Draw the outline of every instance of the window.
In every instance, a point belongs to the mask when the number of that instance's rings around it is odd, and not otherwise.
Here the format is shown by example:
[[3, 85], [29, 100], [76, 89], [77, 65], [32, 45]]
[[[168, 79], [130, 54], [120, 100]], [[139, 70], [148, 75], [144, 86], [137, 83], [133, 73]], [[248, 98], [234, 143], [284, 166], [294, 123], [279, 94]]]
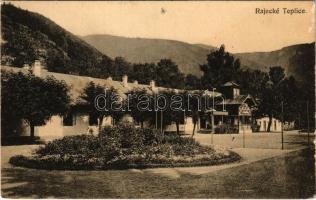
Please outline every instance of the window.
[[266, 121], [262, 121], [264, 122], [264, 131], [268, 130], [267, 129], [266, 125]]
[[276, 132], [277, 128], [277, 121], [275, 119], [274, 124], [274, 129]]
[[141, 124], [139, 121], [133, 120], [134, 125], [136, 126], [140, 126]]
[[75, 123], [75, 118], [73, 114], [71, 113], [69, 113], [63, 117], [63, 126], [73, 126]]
[[89, 124], [90, 126], [94, 125], [98, 125], [98, 119], [96, 115], [89, 114]]
[[240, 90], [238, 88], [234, 88], [233, 90], [233, 94], [235, 98], [237, 96], [240, 95]]

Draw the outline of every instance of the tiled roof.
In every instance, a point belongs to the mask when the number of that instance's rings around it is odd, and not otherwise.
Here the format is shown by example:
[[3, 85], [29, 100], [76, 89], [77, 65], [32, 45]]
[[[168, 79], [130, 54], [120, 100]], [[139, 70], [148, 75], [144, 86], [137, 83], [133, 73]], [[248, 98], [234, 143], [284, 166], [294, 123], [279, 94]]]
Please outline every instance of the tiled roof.
[[[126, 86], [123, 85], [123, 82], [106, 79], [95, 78], [84, 76], [73, 75], [60, 73], [50, 72], [45, 70], [41, 70], [41, 77], [44, 78], [50, 76], [52, 76], [58, 80], [65, 81], [68, 86], [70, 86], [70, 95], [73, 103], [77, 103], [81, 101], [80, 96], [83, 90], [87, 85], [91, 81], [102, 86], [106, 88], [112, 88], [116, 89], [118, 93], [122, 98], [126, 98], [126, 93], [134, 89], [146, 90], [148, 94], [152, 94], [153, 92], [158, 93], [162, 91], [167, 91], [176, 89], [171, 88], [160, 87], [156, 86], [154, 92], [149, 85], [142, 84], [130, 83]], [[28, 73], [28, 70], [21, 68], [12, 67], [6, 66], [1, 66], [1, 69], [18, 73], [16, 72]], [[213, 93], [209, 91], [204, 91], [205, 94], [211, 97]], [[214, 96], [219, 96], [222, 94], [215, 91]], [[176, 91], [181, 91], [180, 89]], [[192, 90], [193, 94], [195, 92]]]
[[227, 83], [223, 84], [224, 87], [229, 86], [234, 86], [238, 87], [240, 86], [236, 83], [231, 81], [229, 82], [225, 82]]
[[244, 103], [247, 99], [251, 99], [256, 106], [256, 103], [252, 96], [248, 95], [239, 95], [233, 99], [225, 99], [225, 104], [228, 105], [238, 105]]

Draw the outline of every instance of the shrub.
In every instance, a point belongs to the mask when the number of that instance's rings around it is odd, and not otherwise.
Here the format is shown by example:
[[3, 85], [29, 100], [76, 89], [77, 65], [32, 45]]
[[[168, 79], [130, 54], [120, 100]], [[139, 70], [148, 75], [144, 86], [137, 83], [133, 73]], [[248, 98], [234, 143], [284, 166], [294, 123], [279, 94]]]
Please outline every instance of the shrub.
[[177, 134], [167, 134], [169, 135], [165, 135], [165, 137], [163, 139], [163, 143], [176, 144], [184, 145], [187, 144], [192, 144], [199, 145], [199, 143], [194, 140], [196, 139], [189, 137], [182, 137]]
[[215, 133], [238, 133], [238, 126], [234, 125], [224, 124], [220, 124], [222, 125], [218, 125], [215, 129]]
[[163, 134], [158, 130], [157, 130], [146, 128], [142, 129], [141, 128], [141, 133], [143, 136], [144, 137], [143, 140], [144, 145], [153, 145], [160, 144], [163, 140]]
[[15, 156], [10, 159], [10, 163], [20, 166], [45, 169], [111, 169], [120, 169], [133, 167], [140, 168], [148, 166], [151, 167], [157, 166], [161, 167], [166, 166], [184, 166], [187, 164], [192, 165], [196, 162], [198, 165], [211, 164], [236, 160], [237, 157], [232, 157], [232, 154], [227, 151], [218, 151], [208, 147], [203, 146], [190, 137], [182, 137], [176, 134], [162, 136], [160, 132], [156, 130], [135, 128], [131, 125], [125, 124], [121, 124], [113, 127], [105, 127], [98, 136], [86, 135], [70, 136], [55, 140], [38, 149], [34, 155], [30, 157], [19, 156]]
[[172, 148], [174, 155], [186, 155], [193, 156], [199, 154], [207, 153], [212, 151], [212, 149], [201, 145], [192, 138], [190, 137], [182, 137], [176, 134], [165, 135], [163, 142], [165, 144], [170, 144], [170, 145]]
[[157, 144], [161, 143], [163, 137], [161, 133], [157, 130], [146, 128], [142, 128], [144, 129], [134, 127], [132, 124], [128, 124], [124, 123], [113, 127], [106, 127], [102, 130], [100, 135], [98, 136], [105, 139], [110, 139], [114, 141], [112, 142], [118, 142], [122, 148], [137, 148], [141, 147], [145, 145], [150, 145]]
[[254, 124], [251, 125], [252, 132], [259, 132], [260, 129], [260, 125]]
[[229, 127], [225, 124], [220, 124], [222, 125], [218, 125], [215, 129], [215, 133], [227, 133], [229, 131]]
[[2, 146], [11, 145], [22, 145], [39, 144], [44, 144], [44, 141], [40, 140], [40, 138], [36, 136], [33, 138], [32, 138], [29, 136], [11, 136], [7, 137], [2, 137], [1, 140], [1, 144]]
[[58, 139], [50, 142], [44, 146], [39, 148], [36, 152], [38, 154], [42, 156], [46, 155], [61, 154], [59, 155], [70, 154], [90, 154], [94, 152], [99, 148], [100, 148], [100, 144], [97, 139], [97, 138], [91, 135], [79, 135], [75, 136], [67, 136], [61, 139]]

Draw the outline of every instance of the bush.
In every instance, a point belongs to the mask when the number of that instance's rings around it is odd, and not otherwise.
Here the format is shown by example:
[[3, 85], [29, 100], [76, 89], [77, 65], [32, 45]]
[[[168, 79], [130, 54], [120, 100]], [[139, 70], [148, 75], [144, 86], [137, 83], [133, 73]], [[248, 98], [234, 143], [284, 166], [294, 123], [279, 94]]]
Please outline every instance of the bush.
[[163, 143], [176, 144], [184, 145], [187, 144], [192, 144], [199, 145], [199, 143], [195, 141], [196, 140], [191, 137], [182, 137], [177, 134], [167, 134], [169, 135], [165, 135], [165, 137], [163, 139]]
[[166, 135], [164, 138], [163, 143], [165, 144], [169, 144], [172, 148], [174, 155], [186, 155], [193, 156], [198, 154], [202, 154], [210, 152], [212, 152], [212, 149], [201, 145], [192, 138], [190, 137], [182, 137], [176, 134], [172, 134], [174, 135]]
[[146, 145], [152, 145], [161, 144], [161, 143], [163, 140], [163, 135], [159, 130], [155, 130], [146, 128], [142, 129], [141, 130], [141, 134], [142, 134], [144, 138], [143, 139], [143, 144]]
[[98, 142], [97, 138], [91, 135], [78, 135], [76, 136], [67, 136], [61, 139], [58, 139], [50, 142], [44, 146], [39, 148], [36, 152], [38, 154], [42, 156], [48, 155], [61, 154], [59, 155], [69, 154], [73, 155], [74, 154], [89, 154], [96, 151], [100, 146], [99, 142]]
[[2, 146], [17, 145], [23, 145], [40, 144], [44, 144], [44, 141], [41, 141], [39, 137], [36, 136], [33, 138], [29, 136], [11, 136], [9, 137], [2, 137], [1, 140], [1, 144]]
[[131, 124], [119, 124], [119, 125], [112, 127], [106, 127], [102, 130], [100, 135], [99, 136], [100, 138], [113, 140], [113, 142], [120, 143], [120, 147], [123, 148], [137, 148], [141, 147], [145, 145], [155, 145], [161, 143], [163, 137], [160, 131], [152, 129], [146, 128], [140, 129], [142, 128], [136, 128]]
[[260, 125], [254, 124], [251, 125], [252, 132], [259, 132], [260, 129]]
[[222, 125], [218, 125], [215, 129], [215, 133], [220, 133], [218, 134], [227, 133], [238, 133], [238, 126], [234, 125], [226, 124], [220, 124]]
[[215, 129], [215, 133], [228, 133], [229, 131], [229, 127], [225, 124], [220, 124], [222, 125], [218, 125]]
[[175, 134], [162, 136], [160, 132], [156, 130], [136, 128], [128, 124], [122, 124], [112, 127], [105, 127], [98, 136], [86, 135], [70, 136], [55, 140], [38, 149], [32, 157], [16, 156], [11, 158], [10, 163], [20, 166], [23, 166], [32, 168], [51, 169], [120, 169], [133, 167], [137, 168], [148, 167], [179, 166], [192, 165], [196, 162], [200, 165], [207, 163], [212, 164], [220, 162], [234, 161], [237, 157], [232, 152], [224, 151], [217, 151], [211, 148], [201, 145], [193, 139], [189, 137], [181, 137]]

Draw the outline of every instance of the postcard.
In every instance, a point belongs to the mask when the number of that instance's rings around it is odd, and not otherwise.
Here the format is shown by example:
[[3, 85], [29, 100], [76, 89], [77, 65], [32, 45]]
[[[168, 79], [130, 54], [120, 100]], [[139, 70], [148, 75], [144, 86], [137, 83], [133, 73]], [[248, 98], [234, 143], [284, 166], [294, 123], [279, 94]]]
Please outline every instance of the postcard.
[[2, 1], [1, 6], [1, 194], [2, 198], [61, 199], [166, 199], [225, 199], [303, 199], [315, 197], [315, 38], [315, 1]]

